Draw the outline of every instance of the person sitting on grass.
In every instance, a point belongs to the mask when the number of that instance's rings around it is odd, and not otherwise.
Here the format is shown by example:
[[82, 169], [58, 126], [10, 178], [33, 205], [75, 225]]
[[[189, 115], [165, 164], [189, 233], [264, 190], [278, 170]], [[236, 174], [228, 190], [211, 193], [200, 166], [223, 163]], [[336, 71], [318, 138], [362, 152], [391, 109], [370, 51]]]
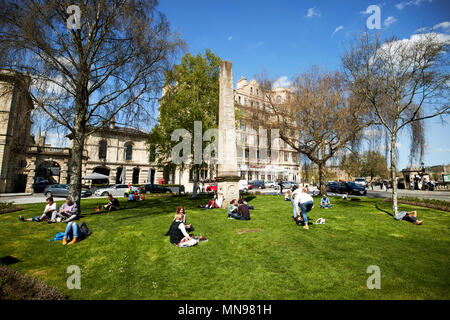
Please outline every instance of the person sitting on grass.
[[326, 192], [321, 199], [320, 208], [324, 208], [329, 209], [327, 208], [332, 208], [332, 205], [328, 197], [327, 196]]
[[342, 197], [343, 200], [348, 200], [348, 192], [346, 192]]
[[87, 227], [85, 223], [86, 222], [82, 222], [80, 227], [76, 222], [73, 221], [69, 222], [64, 233], [64, 235], [62, 241], [62, 245], [67, 245], [65, 244], [71, 245], [84, 239], [89, 236], [91, 232]]
[[52, 216], [54, 212], [57, 212], [57, 204], [54, 202], [53, 197], [48, 197], [46, 200], [47, 204], [42, 215], [36, 217], [25, 219], [20, 215], [19, 220], [23, 222], [28, 221], [34, 221], [38, 222], [51, 219]]
[[[299, 218], [295, 218], [297, 225], [302, 221], [304, 225], [304, 229], [309, 229], [308, 222], [308, 218], [307, 214], [313, 207], [313, 199], [309, 194], [307, 188], [303, 188], [296, 196], [294, 201], [296, 205], [295, 207], [296, 209], [296, 213]], [[301, 217], [299, 211], [299, 207], [301, 211]]]
[[180, 247], [189, 247], [198, 244], [198, 240], [191, 237], [187, 232], [185, 223], [183, 222], [185, 219], [185, 215], [177, 210], [175, 217], [175, 221], [173, 221], [168, 232], [170, 237], [170, 241], [171, 243]]
[[112, 194], [108, 194], [108, 198], [109, 200], [108, 204], [104, 205], [105, 210], [109, 211], [110, 212], [115, 210], [119, 210], [120, 206], [119, 201], [115, 198], [114, 198]]
[[248, 205], [244, 203], [244, 202], [241, 198], [238, 202], [238, 208], [237, 213], [233, 215], [233, 217], [239, 220], [250, 220], [250, 216], [249, 209]]
[[222, 203], [224, 199], [223, 194], [221, 193], [219, 193], [217, 197], [217, 194], [214, 194], [214, 196], [212, 200], [209, 200], [208, 204], [204, 206], [200, 206], [200, 208], [208, 209], [221, 208]]
[[243, 199], [243, 195], [240, 195], [239, 198], [238, 202], [240, 200], [244, 201], [242, 202], [248, 206], [248, 209], [253, 210], [254, 208], [253, 206], [248, 204], [248, 202]]
[[[182, 206], [178, 206], [176, 210], [175, 216], [174, 219], [172, 223], [173, 223], [176, 221], [176, 217], [179, 213], [183, 214], [183, 222], [185, 225], [186, 230], [187, 232], [191, 232], [195, 229], [192, 226], [192, 224], [187, 224], [186, 226], [186, 218], [187, 214], [184, 207]], [[165, 236], [169, 236], [170, 234], [170, 227], [169, 230], [165, 235]]]
[[58, 220], [56, 219], [59, 218], [64, 222], [69, 222], [77, 218], [78, 218], [77, 207], [76, 203], [73, 203], [71, 195], [66, 198], [66, 203], [63, 204], [60, 209], [59, 212], [55, 211], [54, 211], [52, 215], [51, 220], [47, 221], [47, 223], [54, 223]]
[[237, 201], [238, 200], [234, 199], [230, 202], [228, 209], [228, 219], [233, 219], [234, 214], [238, 213], [237, 212], [238, 207], [237, 205]]
[[128, 200], [129, 202], [131, 201], [135, 201], [137, 200], [135, 194], [132, 192], [130, 192], [128, 196]]
[[417, 220], [417, 211], [409, 211], [411, 212], [404, 211], [400, 211], [393, 218], [400, 221], [403, 220], [419, 225], [423, 224], [423, 219], [421, 220]]
[[291, 190], [288, 189], [284, 196], [284, 200], [286, 201], [290, 201], [291, 195]]

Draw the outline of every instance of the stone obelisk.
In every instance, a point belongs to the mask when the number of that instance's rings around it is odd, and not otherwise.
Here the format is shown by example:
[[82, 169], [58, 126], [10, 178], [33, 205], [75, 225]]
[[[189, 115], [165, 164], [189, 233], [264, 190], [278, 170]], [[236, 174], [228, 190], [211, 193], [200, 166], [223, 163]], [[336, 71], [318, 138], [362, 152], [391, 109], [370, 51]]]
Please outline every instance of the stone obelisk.
[[223, 61], [220, 68], [219, 119], [218, 169], [217, 179], [218, 185], [218, 191], [223, 193], [225, 198], [222, 205], [223, 208], [227, 208], [227, 204], [233, 199], [239, 199], [239, 189], [238, 182], [240, 179], [237, 162], [236, 143], [235, 116], [232, 67], [231, 61]]

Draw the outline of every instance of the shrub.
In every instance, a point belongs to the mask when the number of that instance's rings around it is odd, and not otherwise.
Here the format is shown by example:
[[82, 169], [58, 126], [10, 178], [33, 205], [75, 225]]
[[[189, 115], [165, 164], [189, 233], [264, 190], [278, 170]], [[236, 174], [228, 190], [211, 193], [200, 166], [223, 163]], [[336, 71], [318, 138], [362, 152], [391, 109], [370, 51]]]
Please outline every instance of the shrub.
[[49, 286], [45, 283], [29, 276], [21, 274], [15, 270], [0, 264], [0, 300], [65, 300], [68, 298], [56, 288]]

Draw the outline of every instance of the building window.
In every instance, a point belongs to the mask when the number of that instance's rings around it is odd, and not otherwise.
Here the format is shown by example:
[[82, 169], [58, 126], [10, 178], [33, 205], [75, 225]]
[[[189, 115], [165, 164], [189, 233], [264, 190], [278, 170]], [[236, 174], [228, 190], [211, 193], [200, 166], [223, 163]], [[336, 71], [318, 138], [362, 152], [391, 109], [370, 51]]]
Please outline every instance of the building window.
[[99, 144], [99, 159], [106, 159], [107, 151], [107, 142], [105, 140], [101, 140]]
[[286, 152], [284, 152], [284, 161], [287, 162], [288, 160], [288, 153]]
[[253, 88], [251, 86], [250, 91], [250, 93], [253, 94]]
[[241, 103], [241, 96], [238, 96], [238, 101], [240, 105]]
[[260, 90], [256, 89], [256, 95], [259, 95], [259, 91]]
[[131, 143], [130, 143], [126, 145], [125, 156], [125, 160], [132, 160], [132, 151], [133, 151], [132, 149], [133, 147]]
[[280, 104], [282, 101], [281, 96], [277, 96], [277, 98], [276, 99], [278, 104]]
[[240, 128], [241, 130], [245, 130], [246, 129], [246, 125], [245, 124], [241, 119], [240, 124]]
[[247, 98], [244, 98], [244, 105], [247, 105]]
[[139, 184], [139, 177], [140, 169], [138, 168], [134, 168], [133, 171], [132, 180], [132, 184]]
[[251, 107], [253, 107], [253, 101], [251, 101]]

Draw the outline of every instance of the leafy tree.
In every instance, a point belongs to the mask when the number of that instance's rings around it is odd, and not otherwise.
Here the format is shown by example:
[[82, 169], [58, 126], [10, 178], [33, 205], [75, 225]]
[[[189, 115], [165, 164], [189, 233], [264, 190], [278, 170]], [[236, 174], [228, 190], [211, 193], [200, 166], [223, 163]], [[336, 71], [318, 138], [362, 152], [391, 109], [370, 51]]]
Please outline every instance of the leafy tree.
[[[172, 160], [171, 154], [174, 147], [180, 141], [171, 141], [171, 135], [177, 129], [186, 129], [191, 135], [191, 150], [194, 150], [194, 121], [201, 121], [202, 133], [211, 128], [217, 128], [218, 124], [219, 92], [219, 80], [221, 59], [208, 48], [203, 55], [199, 54], [192, 56], [189, 52], [183, 56], [180, 64], [176, 65], [166, 73], [166, 78], [162, 97], [160, 101], [158, 123], [154, 127], [149, 137], [149, 148], [157, 150], [156, 160], [159, 166], [173, 170], [177, 167], [184, 169], [186, 162], [176, 165]], [[192, 164], [193, 171], [209, 165], [203, 161], [202, 164]], [[212, 143], [210, 142], [202, 141], [202, 151], [205, 145]], [[188, 158], [193, 161], [193, 153]]]
[[372, 181], [374, 177], [380, 177], [384, 179], [389, 178], [389, 169], [388, 169], [386, 157], [379, 152], [369, 150], [364, 153], [363, 160], [361, 166], [361, 175], [359, 176], [365, 177], [369, 176]]

